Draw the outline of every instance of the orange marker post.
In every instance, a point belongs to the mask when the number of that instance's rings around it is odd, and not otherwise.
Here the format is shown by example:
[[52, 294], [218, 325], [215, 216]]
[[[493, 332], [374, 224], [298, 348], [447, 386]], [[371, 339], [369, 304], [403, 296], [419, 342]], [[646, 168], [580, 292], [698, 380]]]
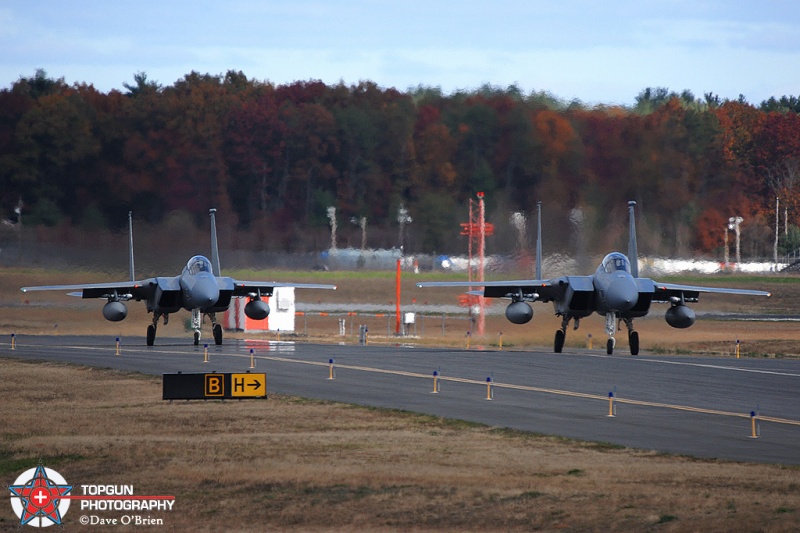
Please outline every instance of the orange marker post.
[[335, 378], [335, 374], [334, 359], [332, 358], [330, 359], [329, 360], [329, 375], [328, 379], [330, 380], [334, 380]]
[[253, 369], [255, 368], [254, 349], [250, 349], [250, 368]]
[[209, 362], [208, 343], [204, 344], [204, 358], [203, 362], [206, 363], [208, 363]]
[[610, 417], [615, 417], [614, 410], [614, 394], [613, 392], [609, 392], [609, 411], [607, 416]]
[[15, 335], [13, 332], [11, 335], [11, 350], [15, 350]]
[[487, 393], [486, 400], [490, 400], [489, 401], [493, 400], [493, 393], [492, 380], [491, 376], [486, 378], [487, 388]]

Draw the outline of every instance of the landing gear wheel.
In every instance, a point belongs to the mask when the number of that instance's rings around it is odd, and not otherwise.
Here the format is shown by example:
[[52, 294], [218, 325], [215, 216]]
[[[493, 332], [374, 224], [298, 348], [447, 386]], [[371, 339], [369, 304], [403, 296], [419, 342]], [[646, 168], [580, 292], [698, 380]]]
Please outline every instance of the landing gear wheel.
[[607, 355], [613, 355], [614, 345], [615, 344], [613, 339], [608, 339], [607, 344]]
[[565, 341], [565, 334], [562, 330], [557, 330], [555, 334], [554, 345], [554, 353], [562, 353], [563, 348]]
[[200, 332], [199, 331], [195, 331], [194, 334], [194, 339], [193, 341], [194, 345], [199, 345], [200, 336]]
[[215, 324], [213, 327], [213, 334], [214, 340], [216, 345], [222, 345], [223, 337], [223, 333], [222, 328], [220, 324]]
[[629, 334], [629, 342], [631, 355], [638, 355], [639, 351], [639, 337], [638, 332], [632, 330]]
[[153, 346], [156, 335], [156, 329], [153, 325], [149, 325], [147, 328], [146, 342], [147, 346]]

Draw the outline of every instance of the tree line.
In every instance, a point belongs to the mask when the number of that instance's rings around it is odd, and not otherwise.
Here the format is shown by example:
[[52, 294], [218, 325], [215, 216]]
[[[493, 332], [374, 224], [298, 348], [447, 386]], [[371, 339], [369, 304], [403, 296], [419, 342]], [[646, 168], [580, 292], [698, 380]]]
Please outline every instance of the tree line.
[[0, 216], [14, 222], [14, 210], [21, 205], [25, 226], [115, 229], [126, 227], [128, 211], [154, 225], [179, 210], [203, 225], [210, 207], [217, 207], [243, 233], [268, 226], [271, 237], [258, 247], [302, 252], [321, 245], [318, 236], [329, 230], [328, 207], [336, 207], [342, 245], [360, 246], [360, 227], [347, 221], [366, 219], [369, 247], [398, 246], [398, 212], [404, 207], [413, 222], [407, 226], [404, 245], [411, 252], [463, 252], [459, 223], [466, 222], [468, 201], [485, 192], [488, 216], [498, 230], [487, 246], [506, 253], [521, 245], [508, 219], [514, 211], [531, 215], [538, 201], [544, 202], [547, 233], [555, 244], [572, 242], [578, 219], [586, 241], [599, 249], [618, 246], [626, 226], [627, 200], [639, 202], [641, 251], [660, 255], [718, 254], [730, 216], [741, 216], [744, 256], [770, 256], [777, 222], [781, 251], [798, 248], [800, 193], [800, 100], [792, 95], [769, 99], [756, 106], [745, 101], [651, 87], [641, 91], [632, 107], [588, 106], [577, 101], [565, 102], [548, 93], [489, 86], [447, 94], [436, 88], [420, 87], [403, 92], [366, 81], [351, 85], [304, 81], [281, 85], [255, 80], [232, 70], [221, 76], [192, 72], [166, 87], [137, 72], [123, 91], [100, 92], [87, 83], [69, 85], [39, 69], [32, 77], [22, 77], [0, 93]]

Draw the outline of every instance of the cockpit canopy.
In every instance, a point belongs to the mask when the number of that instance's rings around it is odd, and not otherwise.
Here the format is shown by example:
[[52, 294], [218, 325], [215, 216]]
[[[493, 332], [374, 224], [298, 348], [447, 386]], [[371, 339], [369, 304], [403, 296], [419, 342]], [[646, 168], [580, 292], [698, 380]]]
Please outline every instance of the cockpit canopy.
[[189, 274], [193, 275], [197, 274], [201, 272], [207, 272], [213, 274], [213, 272], [210, 261], [206, 257], [197, 255], [193, 257], [189, 260], [187, 264], [186, 269]]
[[616, 271], [623, 271], [631, 273], [630, 264], [627, 257], [623, 254], [618, 252], [614, 252], [609, 254], [604, 258], [602, 263], [603, 269], [608, 275]]

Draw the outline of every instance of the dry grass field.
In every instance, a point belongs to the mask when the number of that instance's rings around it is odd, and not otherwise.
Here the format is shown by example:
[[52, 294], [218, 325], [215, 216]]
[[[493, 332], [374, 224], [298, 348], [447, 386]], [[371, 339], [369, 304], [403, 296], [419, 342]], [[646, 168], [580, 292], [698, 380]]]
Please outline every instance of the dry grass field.
[[[165, 522], [152, 528], [159, 531], [433, 531], [797, 531], [800, 520], [800, 470], [794, 467], [701, 460], [518, 432], [426, 416], [273, 395], [266, 401], [232, 402], [162, 402], [160, 378], [88, 368], [0, 359], [0, 480], [9, 485], [18, 474], [41, 461], [75, 484], [130, 484], [138, 494], [175, 495], [174, 511], [149, 514]], [[129, 319], [117, 325], [103, 321], [100, 303], [51, 294], [20, 295], [21, 285], [102, 281], [89, 273], [61, 275], [32, 271], [9, 271], [0, 278], [0, 333], [143, 335], [148, 320], [142, 304], [131, 303]], [[637, 322], [644, 351], [730, 354], [738, 337], [744, 356], [795, 356], [800, 354], [795, 323], [700, 321], [687, 331], [673, 330], [659, 317]], [[774, 291], [775, 297], [755, 304], [747, 299], [705, 298], [697, 310], [711, 312], [798, 313], [799, 282], [788, 277], [762, 281], [734, 278], [720, 282]], [[305, 275], [258, 273], [240, 277], [339, 283], [340, 291], [312, 297], [330, 302], [385, 301], [394, 298], [391, 276]], [[486, 336], [474, 343], [496, 344], [502, 330], [505, 347], [548, 346], [558, 322], [547, 306], [538, 305], [533, 326], [512, 326], [499, 317], [488, 320]], [[450, 321], [443, 337], [440, 324], [432, 318], [419, 342], [464, 343], [464, 321]], [[456, 297], [449, 291], [415, 289], [411, 275], [404, 278], [403, 294], [431, 303], [451, 303]], [[593, 316], [567, 337], [573, 346], [585, 346], [588, 332], [603, 340], [602, 318]], [[336, 318], [320, 317], [308, 323], [309, 339], [326, 341], [336, 337]], [[8, 504], [0, 514], [0, 531], [17, 530], [18, 523]], [[80, 530], [77, 504], [66, 515], [67, 530]], [[182, 335], [182, 321], [174, 320], [162, 333]], [[375, 342], [396, 342], [375, 333]], [[121, 511], [96, 514], [119, 518]]]
[[[3, 408], [0, 412], [0, 477], [7, 483], [39, 461], [61, 473], [72, 484], [129, 484], [141, 495], [174, 495], [174, 511], [143, 513], [165, 521], [157, 531], [391, 531], [555, 531], [796, 531], [800, 518], [800, 471], [796, 468], [699, 460], [516, 432], [419, 415], [277, 396], [259, 402], [162, 402], [159, 378], [103, 370], [2, 359]], [[14, 531], [18, 524], [8, 505], [0, 514], [0, 530]], [[75, 502], [66, 517], [67, 530], [78, 530], [79, 508]], [[122, 512], [96, 512], [103, 517], [119, 517]]]

